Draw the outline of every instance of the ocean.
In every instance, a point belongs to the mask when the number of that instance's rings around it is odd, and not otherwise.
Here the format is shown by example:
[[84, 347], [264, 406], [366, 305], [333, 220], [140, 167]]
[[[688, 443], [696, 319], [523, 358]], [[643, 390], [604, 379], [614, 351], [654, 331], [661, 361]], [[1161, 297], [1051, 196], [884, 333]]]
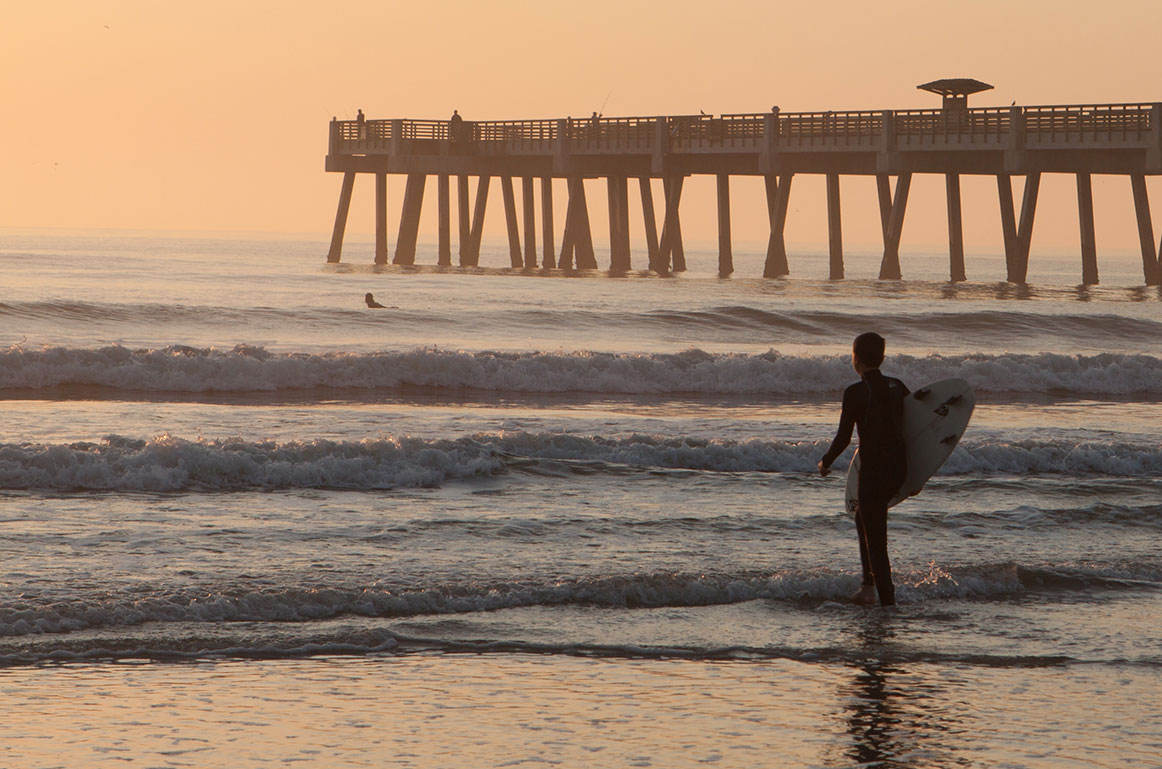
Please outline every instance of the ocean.
[[[904, 282], [875, 281], [876, 254], [848, 254], [848, 280], [827, 281], [825, 253], [791, 253], [791, 278], [761, 280], [762, 250], [735, 249], [735, 276], [719, 279], [712, 249], [688, 249], [689, 271], [675, 277], [511, 271], [503, 243], [486, 250], [480, 268], [373, 267], [369, 243], [348, 243], [342, 264], [326, 265], [324, 239], [3, 230], [0, 234], [0, 682], [5, 704], [1, 767], [497, 767], [1162, 767], [1162, 290], [1142, 287], [1140, 260], [1101, 256], [1102, 286], [1077, 286], [1080, 259], [1034, 258], [1029, 287], [1004, 284], [1002, 256], [969, 255], [969, 283], [948, 284], [945, 255], [904, 254]], [[977, 409], [963, 441], [923, 493], [891, 510], [889, 543], [900, 605], [891, 611], [847, 603], [860, 578], [854, 522], [842, 512], [843, 472], [821, 479], [814, 467], [835, 433], [853, 336], [872, 329], [888, 338], [886, 371], [914, 388], [947, 377], [964, 377], [976, 389]], [[421, 244], [419, 260], [435, 263], [435, 247]], [[386, 308], [364, 307], [368, 291]]]

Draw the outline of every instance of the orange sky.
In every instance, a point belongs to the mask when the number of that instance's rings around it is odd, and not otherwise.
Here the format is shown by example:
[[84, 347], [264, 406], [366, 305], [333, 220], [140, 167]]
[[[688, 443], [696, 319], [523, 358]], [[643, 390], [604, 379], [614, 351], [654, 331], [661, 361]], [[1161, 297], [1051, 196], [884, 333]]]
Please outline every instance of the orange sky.
[[[1059, 0], [897, 1], [885, 4], [838, 0], [822, 3], [589, 0], [584, 3], [477, 1], [423, 3], [347, 0], [342, 3], [233, 0], [59, 0], [49, 3], [6, 3], [0, 18], [0, 87], [6, 105], [0, 136], [5, 160], [0, 195], [0, 226], [330, 233], [341, 176], [323, 172], [328, 119], [362, 110], [370, 117], [446, 118], [454, 107], [470, 120], [584, 115], [601, 107], [610, 115], [753, 111], [930, 107], [939, 99], [914, 85], [939, 77], [968, 76], [994, 83], [996, 90], [974, 97], [976, 105], [1162, 101], [1157, 31], [1162, 25], [1162, 4], [1156, 0], [1074, 3]], [[1033, 240], [1033, 253], [1077, 250], [1076, 197], [1071, 177], [1045, 177]], [[919, 176], [913, 183], [902, 249], [946, 249], [943, 179]], [[1099, 251], [1138, 248], [1128, 179], [1098, 177], [1095, 186]], [[799, 176], [793, 192], [787, 235], [789, 243], [826, 248], [826, 212], [822, 179]], [[994, 180], [965, 179], [965, 238], [969, 252], [1001, 250]], [[845, 244], [874, 250], [881, 242], [872, 180], [843, 179]], [[765, 201], [755, 180], [738, 180], [732, 202], [736, 251], [766, 241]], [[713, 180], [690, 182], [682, 207], [685, 234], [692, 243], [716, 241]], [[371, 184], [359, 180], [348, 232], [357, 238], [373, 228]], [[1157, 231], [1162, 231], [1162, 180], [1150, 181]], [[503, 237], [503, 216], [490, 205], [489, 236]], [[393, 177], [389, 197], [396, 218], [403, 180]], [[426, 220], [421, 238], [434, 239], [435, 224]]]

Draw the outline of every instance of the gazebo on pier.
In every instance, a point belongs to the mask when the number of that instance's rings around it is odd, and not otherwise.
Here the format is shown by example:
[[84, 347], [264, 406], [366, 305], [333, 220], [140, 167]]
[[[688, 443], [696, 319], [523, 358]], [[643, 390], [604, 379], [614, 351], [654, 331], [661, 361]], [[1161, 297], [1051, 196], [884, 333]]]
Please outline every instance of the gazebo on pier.
[[918, 85], [917, 89], [931, 92], [943, 96], [942, 108], [946, 111], [968, 111], [968, 95], [993, 89], [995, 86], [970, 78], [945, 78]]

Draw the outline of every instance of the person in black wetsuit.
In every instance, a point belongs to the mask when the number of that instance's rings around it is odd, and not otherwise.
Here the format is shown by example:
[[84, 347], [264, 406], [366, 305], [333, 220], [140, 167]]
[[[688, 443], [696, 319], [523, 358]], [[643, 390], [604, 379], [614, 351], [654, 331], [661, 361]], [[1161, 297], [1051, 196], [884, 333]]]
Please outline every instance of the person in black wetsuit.
[[859, 541], [862, 570], [861, 589], [851, 598], [855, 603], [874, 604], [877, 595], [882, 606], [895, 605], [895, 598], [887, 547], [887, 506], [906, 477], [906, 458], [902, 429], [903, 401], [910, 391], [900, 380], [885, 376], [878, 370], [884, 358], [885, 340], [878, 334], [869, 332], [858, 336], [853, 344], [852, 365], [862, 380], [845, 389], [839, 426], [834, 442], [817, 466], [822, 476], [828, 475], [831, 465], [849, 445], [854, 427], [858, 428], [861, 467], [859, 475], [858, 500], [855, 517]]

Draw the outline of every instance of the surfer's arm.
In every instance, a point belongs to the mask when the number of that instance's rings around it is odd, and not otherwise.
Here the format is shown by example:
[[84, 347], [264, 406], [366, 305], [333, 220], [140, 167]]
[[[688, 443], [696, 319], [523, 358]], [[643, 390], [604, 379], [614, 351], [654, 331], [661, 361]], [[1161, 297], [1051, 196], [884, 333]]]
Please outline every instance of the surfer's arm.
[[856, 422], [856, 394], [852, 387], [845, 391], [839, 426], [835, 437], [829, 449], [820, 462], [819, 467], [821, 474], [825, 475], [833, 463], [844, 450], [849, 446]]

